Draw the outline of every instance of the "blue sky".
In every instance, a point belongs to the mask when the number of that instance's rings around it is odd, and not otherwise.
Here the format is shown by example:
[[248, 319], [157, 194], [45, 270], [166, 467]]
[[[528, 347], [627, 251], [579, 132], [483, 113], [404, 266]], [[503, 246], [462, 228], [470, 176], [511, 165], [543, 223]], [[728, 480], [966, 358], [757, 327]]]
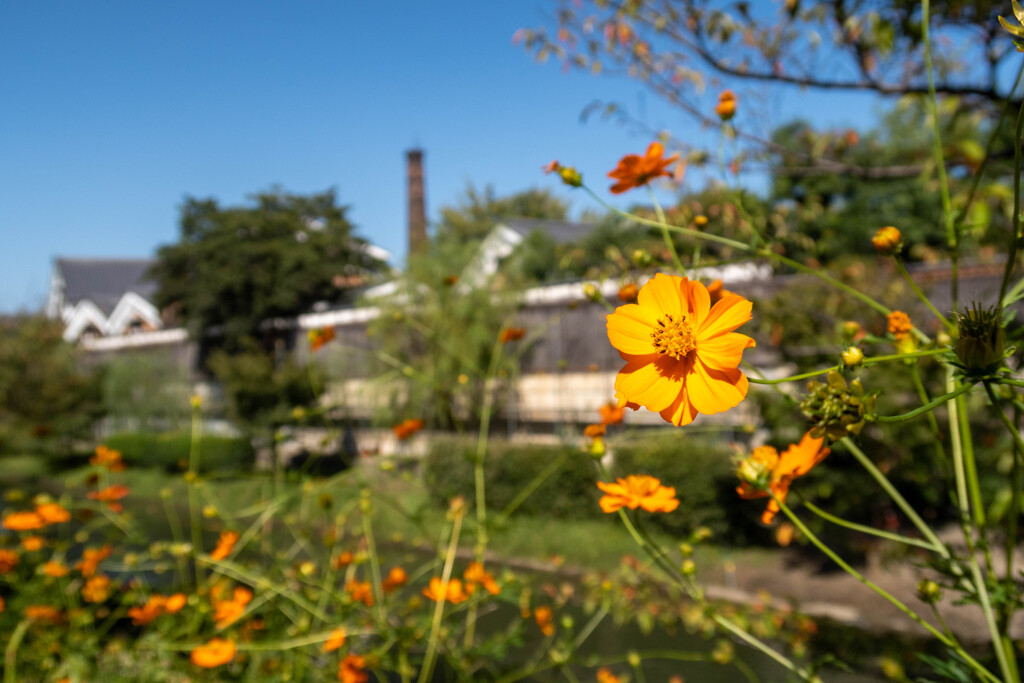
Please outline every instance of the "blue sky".
[[[37, 309], [42, 306], [54, 256], [146, 256], [177, 237], [177, 213], [183, 196], [214, 197], [226, 204], [240, 204], [248, 194], [277, 185], [296, 193], [336, 188], [360, 234], [394, 253], [398, 265], [405, 256], [404, 150], [416, 145], [424, 147], [428, 217], [459, 198], [469, 181], [507, 194], [533, 186], [549, 186], [571, 198], [574, 212], [593, 205], [542, 175], [539, 166], [554, 158], [577, 165], [592, 182], [612, 168], [622, 153], [643, 151], [650, 139], [608, 121], [579, 122], [581, 110], [596, 99], [622, 101], [654, 127], [671, 129], [677, 136], [713, 140], [717, 131], [701, 129], [629, 80], [563, 73], [555, 63], [540, 65], [510, 40], [517, 28], [551, 24], [552, 3], [470, 0], [447, 2], [149, 2], [102, 0], [98, 2], [0, 3], [0, 232], [0, 312]], [[868, 126], [875, 102], [865, 95], [818, 98], [793, 92], [771, 98], [765, 115], [779, 122], [799, 111], [812, 111], [818, 125]]]

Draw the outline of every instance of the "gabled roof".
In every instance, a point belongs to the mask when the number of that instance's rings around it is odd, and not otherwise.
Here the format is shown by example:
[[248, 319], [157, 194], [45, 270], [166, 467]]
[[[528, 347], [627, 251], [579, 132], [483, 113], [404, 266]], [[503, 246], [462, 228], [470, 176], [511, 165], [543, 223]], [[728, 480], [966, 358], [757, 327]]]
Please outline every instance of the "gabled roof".
[[145, 299], [149, 300], [156, 290], [156, 284], [144, 276], [155, 262], [151, 259], [79, 258], [57, 258], [56, 263], [57, 270], [64, 283], [64, 305], [73, 306], [84, 300], [89, 300], [106, 316], [110, 315], [127, 292], [133, 292]]
[[498, 225], [505, 226], [525, 238], [535, 231], [541, 232], [557, 244], [569, 244], [578, 242], [597, 227], [595, 223], [582, 223], [558, 220], [518, 218], [498, 221]]

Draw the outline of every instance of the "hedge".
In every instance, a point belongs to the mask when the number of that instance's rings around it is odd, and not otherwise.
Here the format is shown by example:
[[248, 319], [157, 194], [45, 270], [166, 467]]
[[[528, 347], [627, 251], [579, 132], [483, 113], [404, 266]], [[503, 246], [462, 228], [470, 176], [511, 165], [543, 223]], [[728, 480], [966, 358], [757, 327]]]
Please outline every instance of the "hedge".
[[[520, 514], [561, 518], [593, 518], [601, 515], [597, 502], [601, 494], [595, 484], [597, 474], [593, 460], [576, 445], [527, 445], [494, 440], [489, 443], [484, 471], [487, 508], [502, 511], [549, 466], [561, 459], [561, 465], [530, 495], [515, 509]], [[459, 494], [469, 502], [475, 501], [475, 485], [473, 459], [477, 442], [472, 439], [447, 438], [434, 440], [426, 458], [424, 479], [431, 496], [439, 505], [443, 505]]]
[[[181, 471], [187, 467], [191, 445], [191, 435], [186, 432], [157, 433], [145, 432], [131, 432], [112, 435], [104, 440], [104, 445], [121, 452], [125, 463], [133, 467], [163, 468], [168, 471]], [[205, 435], [200, 438], [199, 472], [237, 472], [253, 469], [256, 455], [248, 438]]]

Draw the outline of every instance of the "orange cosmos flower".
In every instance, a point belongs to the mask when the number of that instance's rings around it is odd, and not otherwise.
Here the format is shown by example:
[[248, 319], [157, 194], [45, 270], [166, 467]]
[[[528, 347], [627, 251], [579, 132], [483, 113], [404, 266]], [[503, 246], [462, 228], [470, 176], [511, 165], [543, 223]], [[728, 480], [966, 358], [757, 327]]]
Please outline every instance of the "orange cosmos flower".
[[634, 154], [626, 155], [620, 159], [616, 168], [608, 173], [609, 177], [619, 181], [610, 188], [611, 193], [618, 194], [623, 193], [631, 189], [645, 185], [650, 181], [662, 176], [671, 177], [671, 173], [666, 168], [678, 160], [678, 153], [665, 159], [663, 145], [658, 142], [651, 142], [644, 156]]
[[486, 591], [492, 595], [496, 595], [500, 593], [500, 588], [495, 581], [492, 575], [486, 571], [482, 563], [475, 561], [468, 566], [464, 572], [463, 577], [466, 582], [466, 591], [471, 594], [476, 590], [477, 585], [481, 585]]
[[353, 602], [361, 602], [368, 607], [372, 607], [375, 603], [372, 585], [369, 581], [360, 581], [353, 579], [348, 582], [345, 587], [345, 591], [348, 592]]
[[157, 594], [150, 596], [144, 606], [136, 606], [129, 609], [126, 615], [132, 618], [133, 624], [137, 626], [145, 625], [161, 615], [180, 611], [187, 602], [187, 596], [181, 593], [168, 596], [164, 596]]
[[469, 599], [469, 595], [464, 590], [461, 580], [456, 578], [450, 579], [446, 586], [440, 577], [432, 577], [429, 582], [429, 586], [423, 589], [423, 595], [436, 602], [447, 600], [449, 602], [453, 604], [458, 604]]
[[85, 602], [98, 603], [105, 601], [109, 596], [111, 588], [111, 579], [104, 575], [90, 577], [80, 591]]
[[422, 429], [425, 425], [424, 421], [420, 419], [407, 419], [392, 428], [395, 435], [399, 440], [406, 440]]
[[19, 554], [15, 551], [4, 549], [0, 549], [0, 574], [6, 574], [13, 570], [17, 565], [19, 561]]
[[214, 608], [214, 619], [218, 628], [224, 628], [235, 622], [244, 614], [246, 606], [251, 602], [253, 595], [252, 591], [247, 587], [239, 586], [234, 589], [233, 595], [230, 600], [223, 600], [219, 599], [220, 589], [215, 592], [211, 592], [211, 602]]
[[606, 426], [603, 424], [590, 424], [585, 427], [584, 436], [590, 438], [598, 438], [604, 436], [606, 433]]
[[75, 564], [75, 569], [79, 570], [83, 577], [89, 578], [94, 575], [99, 564], [111, 554], [112, 547], [108, 544], [98, 549], [92, 549], [88, 548], [84, 550], [81, 560]]
[[[824, 438], [813, 438], [808, 431], [798, 444], [794, 444], [778, 457], [771, 469], [768, 479], [768, 490], [756, 488], [744, 480], [737, 489], [737, 493], [744, 499], [755, 499], [769, 496], [769, 489], [777, 499], [784, 502], [791, 484], [794, 479], [807, 473], [830, 453], [830, 449], [823, 448]], [[780, 509], [775, 499], [769, 501], [761, 519], [764, 524], [770, 524]], [[769, 464], [775, 459], [768, 456], [759, 456], [759, 462]], [[755, 455], [762, 450], [756, 448]]]
[[61, 611], [54, 607], [43, 605], [29, 605], [23, 611], [25, 618], [31, 621], [39, 622], [44, 621], [52, 623], [56, 623], [60, 621], [61, 617]]
[[898, 342], [912, 334], [913, 326], [909, 317], [906, 313], [897, 310], [890, 313], [887, 319], [888, 330]]
[[620, 406], [613, 402], [609, 402], [599, 407], [599, 413], [601, 417], [601, 423], [604, 425], [620, 424], [624, 418], [624, 407]]
[[620, 300], [625, 303], [632, 303], [636, 301], [639, 290], [635, 283], [628, 283], [620, 288], [617, 295]]
[[56, 561], [49, 561], [44, 564], [41, 570], [44, 575], [55, 578], [66, 576], [70, 570], [66, 565]]
[[58, 503], [44, 503], [36, 506], [36, 513], [47, 525], [65, 522], [71, 519], [70, 513]]
[[674, 487], [664, 487], [657, 478], [646, 475], [629, 475], [625, 478], [620, 478], [614, 483], [597, 482], [597, 487], [606, 493], [599, 502], [601, 509], [608, 514], [625, 507], [635, 510], [640, 507], [650, 512], [671, 512], [679, 506]]
[[393, 591], [407, 582], [408, 578], [406, 571], [401, 567], [393, 567], [389, 572], [388, 576], [382, 581], [382, 589], [386, 594]]
[[196, 647], [191, 653], [191, 660], [193, 664], [205, 668], [213, 668], [221, 666], [230, 662], [234, 659], [237, 649], [235, 642], [229, 639], [213, 638], [206, 644]]
[[713, 308], [705, 285], [686, 278], [659, 273], [644, 285], [639, 294], [638, 303], [621, 306], [606, 318], [609, 340], [626, 362], [616, 378], [615, 387], [619, 405], [641, 405], [662, 415], [664, 419], [678, 426], [690, 424], [698, 413], [715, 414], [732, 408], [745, 398], [749, 381], [738, 369], [744, 349], [756, 346], [752, 338], [732, 331], [751, 318], [752, 302], [736, 295], [726, 295]]
[[330, 637], [322, 644], [322, 652], [331, 652], [340, 648], [346, 640], [346, 630], [343, 628], [337, 628], [332, 631]]
[[525, 333], [524, 328], [512, 327], [508, 327], [501, 330], [499, 337], [500, 342], [504, 344], [522, 339]]
[[109, 509], [115, 513], [123, 511], [123, 506], [118, 501], [124, 498], [130, 493], [130, 489], [126, 486], [119, 484], [109, 486], [99, 491], [91, 492], [86, 496], [90, 499], [106, 503]]
[[38, 536], [27, 536], [22, 539], [21, 546], [27, 551], [31, 552], [36, 551], [44, 547], [45, 543], [45, 538]]
[[735, 93], [728, 89], [721, 92], [719, 96], [719, 100], [715, 110], [716, 112], [723, 121], [727, 121], [731, 119], [735, 116], [737, 105], [737, 99]]
[[6, 604], [3, 598], [1, 596], [0, 599], [0, 613], [4, 612], [6, 608]]
[[344, 551], [335, 558], [333, 564], [333, 568], [337, 570], [352, 564], [355, 558], [353, 553], [349, 551]]
[[90, 464], [97, 466], [104, 467], [111, 471], [116, 472], [122, 471], [126, 468], [122, 460], [122, 453], [118, 451], [111, 449], [104, 445], [100, 445], [96, 447], [94, 456], [90, 460]]
[[602, 667], [597, 670], [596, 675], [596, 679], [598, 683], [621, 683], [621, 679], [615, 675], [607, 667]]
[[221, 533], [214, 551], [210, 553], [210, 557], [215, 560], [221, 561], [227, 558], [231, 553], [235, 544], [239, 538], [239, 533], [231, 530], [221, 532]]
[[25, 531], [34, 530], [42, 528], [46, 525], [45, 521], [35, 512], [30, 511], [14, 512], [6, 514], [3, 518], [2, 527], [14, 531]]
[[333, 327], [324, 327], [326, 328], [310, 330], [308, 335], [311, 351], [315, 352], [331, 341], [335, 339], [336, 335]]
[[338, 678], [341, 683], [366, 683], [368, 680], [368, 675], [365, 671], [366, 664], [365, 657], [361, 655], [348, 654], [339, 664]]
[[534, 611], [534, 619], [541, 631], [546, 636], [552, 636], [555, 630], [553, 618], [553, 612], [549, 606], [539, 606]]

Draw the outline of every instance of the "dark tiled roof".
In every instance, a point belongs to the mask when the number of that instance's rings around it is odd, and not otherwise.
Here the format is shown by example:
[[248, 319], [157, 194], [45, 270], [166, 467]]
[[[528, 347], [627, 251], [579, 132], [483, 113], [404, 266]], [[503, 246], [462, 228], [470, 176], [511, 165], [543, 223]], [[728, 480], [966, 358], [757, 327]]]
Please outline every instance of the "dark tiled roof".
[[525, 238], [535, 231], [539, 231], [543, 233], [557, 244], [571, 244], [579, 241], [596, 228], [595, 224], [580, 223], [566, 221], [520, 218], [515, 218], [501, 221], [499, 223], [518, 233]]
[[66, 304], [74, 305], [87, 298], [98, 307], [105, 315], [110, 315], [124, 294], [131, 291], [149, 300], [155, 291], [157, 285], [144, 276], [155, 262], [151, 259], [57, 258], [56, 266], [65, 283], [64, 299]]

